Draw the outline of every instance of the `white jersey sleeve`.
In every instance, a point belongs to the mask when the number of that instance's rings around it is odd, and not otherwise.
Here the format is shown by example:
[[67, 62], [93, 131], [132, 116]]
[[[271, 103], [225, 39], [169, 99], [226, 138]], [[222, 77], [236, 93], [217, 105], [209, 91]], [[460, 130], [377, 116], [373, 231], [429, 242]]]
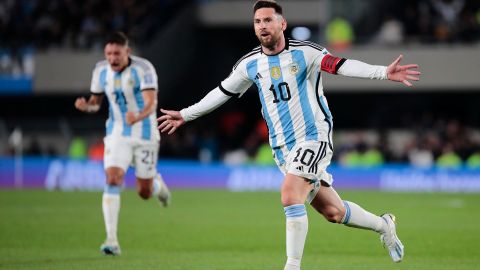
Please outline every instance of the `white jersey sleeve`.
[[191, 121], [214, 110], [223, 104], [231, 98], [230, 94], [225, 96], [224, 91], [222, 91], [219, 86], [211, 91], [202, 99], [197, 103], [181, 110], [180, 113], [185, 122]]
[[309, 46], [304, 49], [304, 51], [307, 55], [307, 61], [312, 61], [311, 65], [308, 66], [314, 71], [323, 71], [332, 74], [337, 74], [338, 70], [343, 64], [347, 59], [337, 57], [332, 55], [327, 49], [320, 46], [314, 43], [306, 42]]
[[143, 69], [143, 73], [140, 77], [140, 88], [141, 90], [148, 89], [153, 89], [157, 90], [158, 88], [158, 80], [157, 75], [155, 69], [151, 63], [147, 61], [147, 66]]
[[108, 65], [107, 61], [104, 60], [97, 63], [92, 73], [91, 87], [90, 88], [91, 93], [98, 94], [102, 94], [106, 91], [104, 89], [104, 85], [102, 85], [102, 76], [105, 76], [105, 74], [101, 74], [106, 72], [106, 67], [107, 69]]
[[350, 77], [363, 78], [383, 80], [387, 79], [386, 70], [386, 66], [380, 66], [372, 65], [356, 60], [349, 59], [337, 57], [332, 55], [324, 48], [319, 55], [315, 57], [314, 64], [315, 67], [319, 67], [323, 71], [333, 74], [337, 74]]
[[156, 71], [153, 65], [147, 60], [146, 59], [135, 56], [132, 55], [131, 58], [135, 65], [139, 67], [138, 71], [139, 73], [138, 75], [140, 83], [140, 89], [142, 90], [149, 89], [153, 89], [158, 90], [158, 79]]
[[222, 92], [227, 95], [232, 96], [240, 97], [252, 86], [253, 82], [248, 76], [247, 71], [246, 65], [246, 61], [242, 61], [237, 65], [235, 65], [231, 73], [226, 79], [222, 81], [219, 87]]
[[329, 51], [327, 49], [323, 48], [321, 48], [321, 51], [315, 51], [313, 52], [317, 54], [312, 57], [313, 59], [313, 65], [312, 65], [315, 69], [316, 70], [320, 70], [322, 66], [322, 60], [323, 60], [325, 56], [330, 55]]
[[351, 77], [362, 78], [374, 79], [381, 80], [387, 80], [387, 67], [385, 66], [372, 65], [356, 60], [347, 59], [342, 66], [338, 68], [338, 74]]

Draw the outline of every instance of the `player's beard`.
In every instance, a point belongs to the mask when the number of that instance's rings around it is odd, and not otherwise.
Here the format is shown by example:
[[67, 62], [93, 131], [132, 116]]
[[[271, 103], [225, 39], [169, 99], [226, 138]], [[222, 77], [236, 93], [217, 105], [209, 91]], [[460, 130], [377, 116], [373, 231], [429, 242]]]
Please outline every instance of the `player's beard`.
[[270, 34], [269, 36], [264, 37], [260, 35], [258, 38], [262, 46], [268, 49], [273, 51], [276, 48], [279, 38], [274, 36], [275, 35]]

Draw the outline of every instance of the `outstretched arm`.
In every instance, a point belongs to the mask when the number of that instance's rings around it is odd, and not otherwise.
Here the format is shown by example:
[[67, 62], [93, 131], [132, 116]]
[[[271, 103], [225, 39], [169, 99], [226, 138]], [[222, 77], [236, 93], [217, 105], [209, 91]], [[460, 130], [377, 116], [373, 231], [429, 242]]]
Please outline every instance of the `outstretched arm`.
[[411, 81], [419, 81], [419, 75], [421, 75], [420, 71], [413, 69], [417, 69], [420, 67], [416, 64], [410, 64], [402, 66], [400, 65], [403, 55], [400, 55], [397, 59], [392, 62], [387, 68], [386, 72], [387, 74], [387, 78], [392, 81], [402, 82], [405, 86], [411, 87], [412, 85]]
[[404, 55], [400, 55], [396, 60], [391, 63], [388, 67], [382, 66], [371, 65], [357, 60], [353, 60], [349, 59], [343, 62], [339, 68], [338, 66], [338, 74], [351, 77], [386, 80], [401, 82], [407, 86], [412, 86], [412, 83], [409, 81], [418, 81], [419, 79], [420, 71], [416, 70], [419, 66], [416, 64], [412, 64], [401, 66], [400, 62]]
[[168, 110], [161, 109], [161, 112], [165, 114], [157, 119], [159, 123], [158, 129], [162, 132], [168, 132], [168, 134], [172, 134], [174, 132], [187, 121], [191, 121], [214, 110], [229, 100], [231, 96], [226, 94], [218, 87], [211, 91], [201, 100], [197, 103], [191, 106], [180, 111], [176, 111]]

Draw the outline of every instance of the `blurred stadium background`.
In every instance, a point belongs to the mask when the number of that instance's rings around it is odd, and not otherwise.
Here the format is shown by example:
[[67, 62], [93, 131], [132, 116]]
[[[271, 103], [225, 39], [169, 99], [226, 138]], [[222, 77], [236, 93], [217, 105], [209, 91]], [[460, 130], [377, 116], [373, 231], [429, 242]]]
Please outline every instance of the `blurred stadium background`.
[[[230, 0], [120, 0], [2, 0], [0, 7], [0, 269], [28, 269], [43, 259], [42, 269], [62, 269], [63, 263], [53, 267], [46, 262], [58, 259], [43, 253], [32, 255], [42, 248], [25, 237], [20, 241], [7, 235], [21, 235], [37, 225], [17, 227], [13, 224], [31, 224], [30, 202], [46, 209], [72, 196], [92, 207], [83, 212], [99, 212], [90, 218], [96, 227], [84, 225], [101, 239], [100, 205], [91, 194], [45, 192], [41, 190], [102, 190], [104, 182], [102, 163], [104, 127], [107, 111], [106, 102], [99, 114], [87, 115], [74, 110], [75, 97], [89, 95], [90, 76], [95, 63], [103, 57], [102, 39], [111, 31], [122, 30], [129, 36], [135, 53], [150, 60], [156, 67], [159, 79], [159, 108], [180, 109], [197, 101], [229, 74], [234, 62], [258, 44], [252, 29], [251, 14], [252, 1]], [[471, 225], [478, 214], [480, 183], [480, 2], [476, 0], [335, 0], [282, 0], [288, 24], [286, 36], [317, 42], [339, 56], [385, 65], [403, 53], [405, 63], [419, 63], [423, 74], [420, 82], [410, 89], [384, 82], [344, 78], [326, 75], [324, 79], [325, 92], [334, 118], [334, 162], [329, 171], [334, 175], [336, 187], [353, 197], [386, 198], [386, 206], [379, 207], [376, 200], [364, 202], [379, 210], [389, 207], [388, 197], [393, 195], [408, 206], [393, 203], [403, 215], [412, 219], [404, 232], [412, 241], [416, 238], [414, 216], [410, 215], [422, 202], [423, 195], [429, 199], [424, 211], [437, 211], [439, 223], [452, 222], [448, 227], [437, 227], [439, 234], [464, 232], [456, 240], [442, 239], [445, 244], [460, 240], [459, 249], [467, 249], [480, 232]], [[204, 189], [205, 195], [223, 199], [228, 208], [241, 203], [244, 195], [252, 202], [266, 203], [258, 198], [278, 198], [268, 192], [278, 190], [282, 177], [272, 160], [256, 91], [248, 91], [240, 100], [232, 100], [216, 111], [185, 126], [173, 136], [162, 135], [159, 168], [174, 192], [174, 205], [196, 217], [181, 200], [199, 199], [193, 203], [204, 203], [205, 199], [188, 189]], [[478, 267], [479, 252], [472, 248], [455, 262], [458, 270]], [[230, 269], [270, 269], [266, 261], [282, 261], [283, 245], [280, 241], [273, 251], [279, 259], [262, 261], [263, 253], [247, 268], [239, 266]], [[378, 259], [368, 254], [356, 258], [353, 246], [347, 253], [363, 263], [367, 269], [385, 269], [373, 263]], [[36, 259], [19, 263], [17, 253], [30, 244], [34, 247], [28, 254]], [[163, 228], [175, 222], [189, 222], [170, 213], [162, 215]], [[186, 269], [188, 265], [183, 259], [175, 259], [167, 269]], [[224, 269], [229, 267], [213, 266], [197, 258], [198, 269]], [[77, 242], [69, 242], [51, 247], [52, 252], [81, 242], [82, 233]], [[458, 214], [453, 221], [441, 214], [445, 207]], [[422, 261], [408, 269], [422, 269], [431, 266], [432, 261]], [[443, 253], [424, 254], [419, 250], [418, 257], [439, 259]], [[276, 237], [282, 234], [282, 211], [273, 218], [279, 220]], [[223, 259], [225, 264], [235, 263], [238, 250]], [[246, 195], [236, 193], [226, 196], [227, 191], [264, 191]], [[436, 262], [436, 269], [449, 269], [441, 260]], [[107, 266], [118, 269], [133, 267], [114, 263]], [[127, 187], [134, 185], [131, 171], [127, 176]], [[345, 269], [328, 260], [330, 269]], [[80, 262], [74, 255], [66, 255], [65, 264], [69, 259]], [[44, 233], [45, 225], [32, 232]], [[173, 249], [182, 250], [181, 240]], [[267, 254], [272, 251], [262, 246], [261, 251]], [[150, 217], [158, 209], [143, 214]], [[198, 249], [207, 248], [201, 240]], [[87, 251], [82, 256], [94, 259]], [[169, 240], [178, 242], [173, 233]], [[442, 192], [434, 195], [419, 192]], [[246, 243], [241, 249], [253, 248]], [[453, 222], [463, 220], [461, 227]], [[311, 267], [317, 263], [306, 260]]]

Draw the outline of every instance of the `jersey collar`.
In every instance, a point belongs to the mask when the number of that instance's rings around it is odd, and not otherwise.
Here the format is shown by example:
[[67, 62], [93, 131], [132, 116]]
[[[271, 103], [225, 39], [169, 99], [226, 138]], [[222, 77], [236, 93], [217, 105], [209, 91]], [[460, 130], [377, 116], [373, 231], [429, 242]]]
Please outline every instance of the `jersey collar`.
[[279, 52], [278, 53], [269, 55], [270, 54], [266, 54], [263, 52], [263, 48], [260, 44], [260, 50], [261, 54], [263, 54], [267, 56], [275, 56], [280, 54], [285, 51], [288, 51], [289, 49], [290, 38], [285, 38], [285, 47]]
[[131, 66], [132, 62], [132, 61], [131, 57], [128, 57], [128, 63], [121, 71], [115, 72], [120, 74], [129, 67]]

